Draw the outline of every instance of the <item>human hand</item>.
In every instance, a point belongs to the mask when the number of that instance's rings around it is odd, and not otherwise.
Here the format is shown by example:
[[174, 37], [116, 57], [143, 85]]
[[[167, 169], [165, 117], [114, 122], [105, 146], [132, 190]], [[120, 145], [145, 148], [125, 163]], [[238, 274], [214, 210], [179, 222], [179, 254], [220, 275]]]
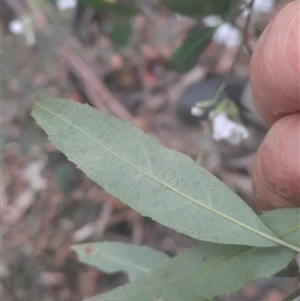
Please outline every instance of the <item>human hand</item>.
[[300, 61], [300, 22], [299, 18], [300, 10], [300, 0], [289, 3], [281, 10], [263, 33], [258, 42], [252, 57], [250, 75], [255, 104], [260, 114], [271, 127], [256, 154], [252, 171], [252, 179], [256, 204], [262, 210], [266, 210], [284, 207], [300, 207]]

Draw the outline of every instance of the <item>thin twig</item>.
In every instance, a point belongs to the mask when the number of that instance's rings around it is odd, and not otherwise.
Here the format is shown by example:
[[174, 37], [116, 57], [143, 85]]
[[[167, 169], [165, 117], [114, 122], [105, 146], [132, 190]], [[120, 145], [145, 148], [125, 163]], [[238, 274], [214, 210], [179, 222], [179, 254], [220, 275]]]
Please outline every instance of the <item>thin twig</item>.
[[249, 45], [247, 41], [247, 35], [251, 19], [253, 8], [252, 10], [253, 6], [255, 0], [251, 0], [251, 1], [247, 7], [249, 9], [249, 13], [247, 18], [246, 23], [243, 29], [243, 44], [246, 48], [250, 55], [251, 57], [253, 52], [253, 51], [251, 47]]
[[205, 150], [209, 137], [210, 137], [209, 132], [209, 124], [203, 122], [204, 130], [204, 136], [201, 142], [200, 149], [198, 153], [197, 157], [195, 161], [199, 166], [202, 166], [203, 162], [203, 158], [205, 154], [206, 148]]
[[107, 225], [110, 219], [113, 207], [108, 203], [104, 203], [104, 205], [102, 211], [98, 220], [86, 224], [82, 227], [73, 232], [72, 237], [72, 242], [75, 243], [80, 243], [83, 241], [88, 239], [92, 236], [96, 234], [98, 238], [101, 238], [107, 228]]
[[255, 0], [251, 0], [251, 1], [248, 6], [249, 10], [250, 10], [246, 20], [246, 23], [243, 32], [244, 32], [242, 40], [235, 54], [233, 61], [229, 70], [225, 76], [224, 80], [222, 84], [218, 90], [214, 98], [215, 107], [221, 100], [221, 97], [227, 86], [229, 82], [231, 76], [234, 70], [236, 64], [245, 44], [247, 37], [247, 32], [251, 21], [252, 11], [253, 5]]

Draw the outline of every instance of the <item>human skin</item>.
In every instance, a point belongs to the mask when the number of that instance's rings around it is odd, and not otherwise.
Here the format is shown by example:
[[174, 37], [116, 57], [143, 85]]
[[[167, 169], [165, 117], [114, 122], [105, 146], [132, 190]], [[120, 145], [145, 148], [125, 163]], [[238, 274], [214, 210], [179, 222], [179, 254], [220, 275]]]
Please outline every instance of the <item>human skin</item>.
[[257, 43], [252, 57], [250, 69], [250, 78], [253, 91], [255, 107], [270, 127], [269, 131], [258, 150], [254, 162], [252, 170], [252, 180], [255, 200], [259, 209], [264, 210], [286, 207], [300, 207], [300, 48], [299, 42], [300, 38], [300, 0], [287, 4], [276, 16], [263, 33]]

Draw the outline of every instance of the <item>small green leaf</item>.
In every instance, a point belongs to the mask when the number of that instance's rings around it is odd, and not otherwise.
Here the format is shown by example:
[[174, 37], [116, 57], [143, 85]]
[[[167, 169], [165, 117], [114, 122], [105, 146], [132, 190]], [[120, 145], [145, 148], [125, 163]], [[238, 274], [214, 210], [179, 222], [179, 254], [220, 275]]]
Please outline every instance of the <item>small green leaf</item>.
[[171, 57], [169, 58], [168, 63], [177, 71], [181, 73], [187, 72], [195, 66], [198, 61], [200, 56], [208, 45], [210, 44], [211, 40], [216, 28], [203, 28], [200, 30], [198, 30], [191, 33], [189, 35], [183, 42], [179, 48], [175, 50]]
[[128, 16], [132, 16], [136, 14], [137, 12], [137, 8], [132, 5], [119, 4], [105, 0], [80, 0], [81, 2], [94, 9], [100, 10], [104, 10]]
[[[149, 274], [134, 282], [116, 289], [106, 294], [101, 295], [88, 299], [88, 301], [110, 301], [114, 300], [123, 301], [151, 301], [155, 300], [172, 301], [200, 301], [221, 294], [230, 293], [239, 289], [248, 283], [260, 278], [270, 277], [288, 265], [296, 253], [283, 247], [265, 248], [251, 248], [238, 246], [220, 245], [210, 243], [200, 242], [198, 245], [190, 249], [184, 254], [178, 256], [170, 260]], [[265, 213], [261, 216], [261, 220], [280, 237], [287, 242], [300, 246], [299, 219], [300, 209], [284, 209]]]
[[154, 140], [139, 129], [124, 121], [100, 112], [88, 105], [82, 105], [73, 101], [64, 100], [40, 96], [32, 113], [34, 117], [48, 134], [50, 139], [61, 151], [93, 180], [126, 204], [142, 214], [176, 230], [200, 240], [228, 244], [245, 245], [266, 247], [275, 246], [279, 244], [298, 251], [299, 249], [280, 240], [268, 229], [245, 203], [225, 185], [210, 173], [196, 164], [192, 159], [187, 156], [160, 146]]
[[147, 246], [141, 246], [128, 244], [117, 242], [101, 242], [97, 243], [93, 243], [77, 245], [72, 247], [77, 253], [81, 262], [92, 265], [93, 266], [108, 273], [113, 273], [122, 270], [128, 273], [130, 281], [133, 281], [145, 274], [156, 268], [168, 260], [169, 257], [164, 253], [153, 249]]
[[111, 29], [110, 36], [113, 43], [118, 47], [122, 47], [126, 45], [127, 44], [131, 34], [131, 29], [129, 25], [127, 23], [120, 20], [114, 20], [111, 25]]
[[300, 247], [300, 208], [290, 208], [288, 209], [279, 209], [271, 211], [264, 212], [260, 217], [263, 223], [270, 229], [279, 236], [284, 238], [284, 241], [295, 246]]
[[230, 10], [232, 8], [233, 2], [232, 0], [208, 0], [210, 1], [204, 0], [162, 0], [162, 4], [163, 4], [172, 10], [181, 14], [190, 16], [195, 17], [202, 17], [206, 16], [210, 14], [220, 15], [225, 16]]

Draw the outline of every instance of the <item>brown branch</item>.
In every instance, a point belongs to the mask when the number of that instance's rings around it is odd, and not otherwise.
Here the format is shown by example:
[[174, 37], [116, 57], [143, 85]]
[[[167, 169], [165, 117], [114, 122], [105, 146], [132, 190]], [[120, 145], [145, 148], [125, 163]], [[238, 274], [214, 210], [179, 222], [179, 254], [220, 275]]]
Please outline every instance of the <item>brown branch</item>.
[[71, 43], [67, 47], [63, 47], [61, 54], [71, 72], [73, 72], [78, 79], [79, 79], [83, 86], [84, 91], [88, 97], [92, 105], [96, 108], [101, 111], [107, 111], [120, 118], [126, 120], [130, 121], [135, 124], [135, 120], [134, 119], [125, 108], [112, 94], [105, 86], [101, 80], [97, 76], [90, 66], [82, 58], [77, 55], [70, 45]]
[[[83, 87], [84, 91], [92, 105], [97, 109], [101, 111], [108, 112], [117, 117], [121, 119], [126, 120], [139, 127], [144, 131], [147, 132], [153, 137], [162, 145], [165, 144], [158, 138], [156, 134], [152, 132], [150, 133], [150, 126], [144, 122], [144, 116], [141, 116], [141, 118], [134, 118], [119, 101], [119, 100], [115, 98], [111, 92], [107, 89], [105, 85], [88, 64], [85, 60], [78, 55], [76, 53], [73, 45], [77, 45], [76, 39], [70, 39], [67, 43], [62, 49], [61, 54], [63, 59], [66, 63], [69, 69], [80, 81]], [[147, 113], [151, 115], [156, 108], [149, 108], [149, 111]]]

